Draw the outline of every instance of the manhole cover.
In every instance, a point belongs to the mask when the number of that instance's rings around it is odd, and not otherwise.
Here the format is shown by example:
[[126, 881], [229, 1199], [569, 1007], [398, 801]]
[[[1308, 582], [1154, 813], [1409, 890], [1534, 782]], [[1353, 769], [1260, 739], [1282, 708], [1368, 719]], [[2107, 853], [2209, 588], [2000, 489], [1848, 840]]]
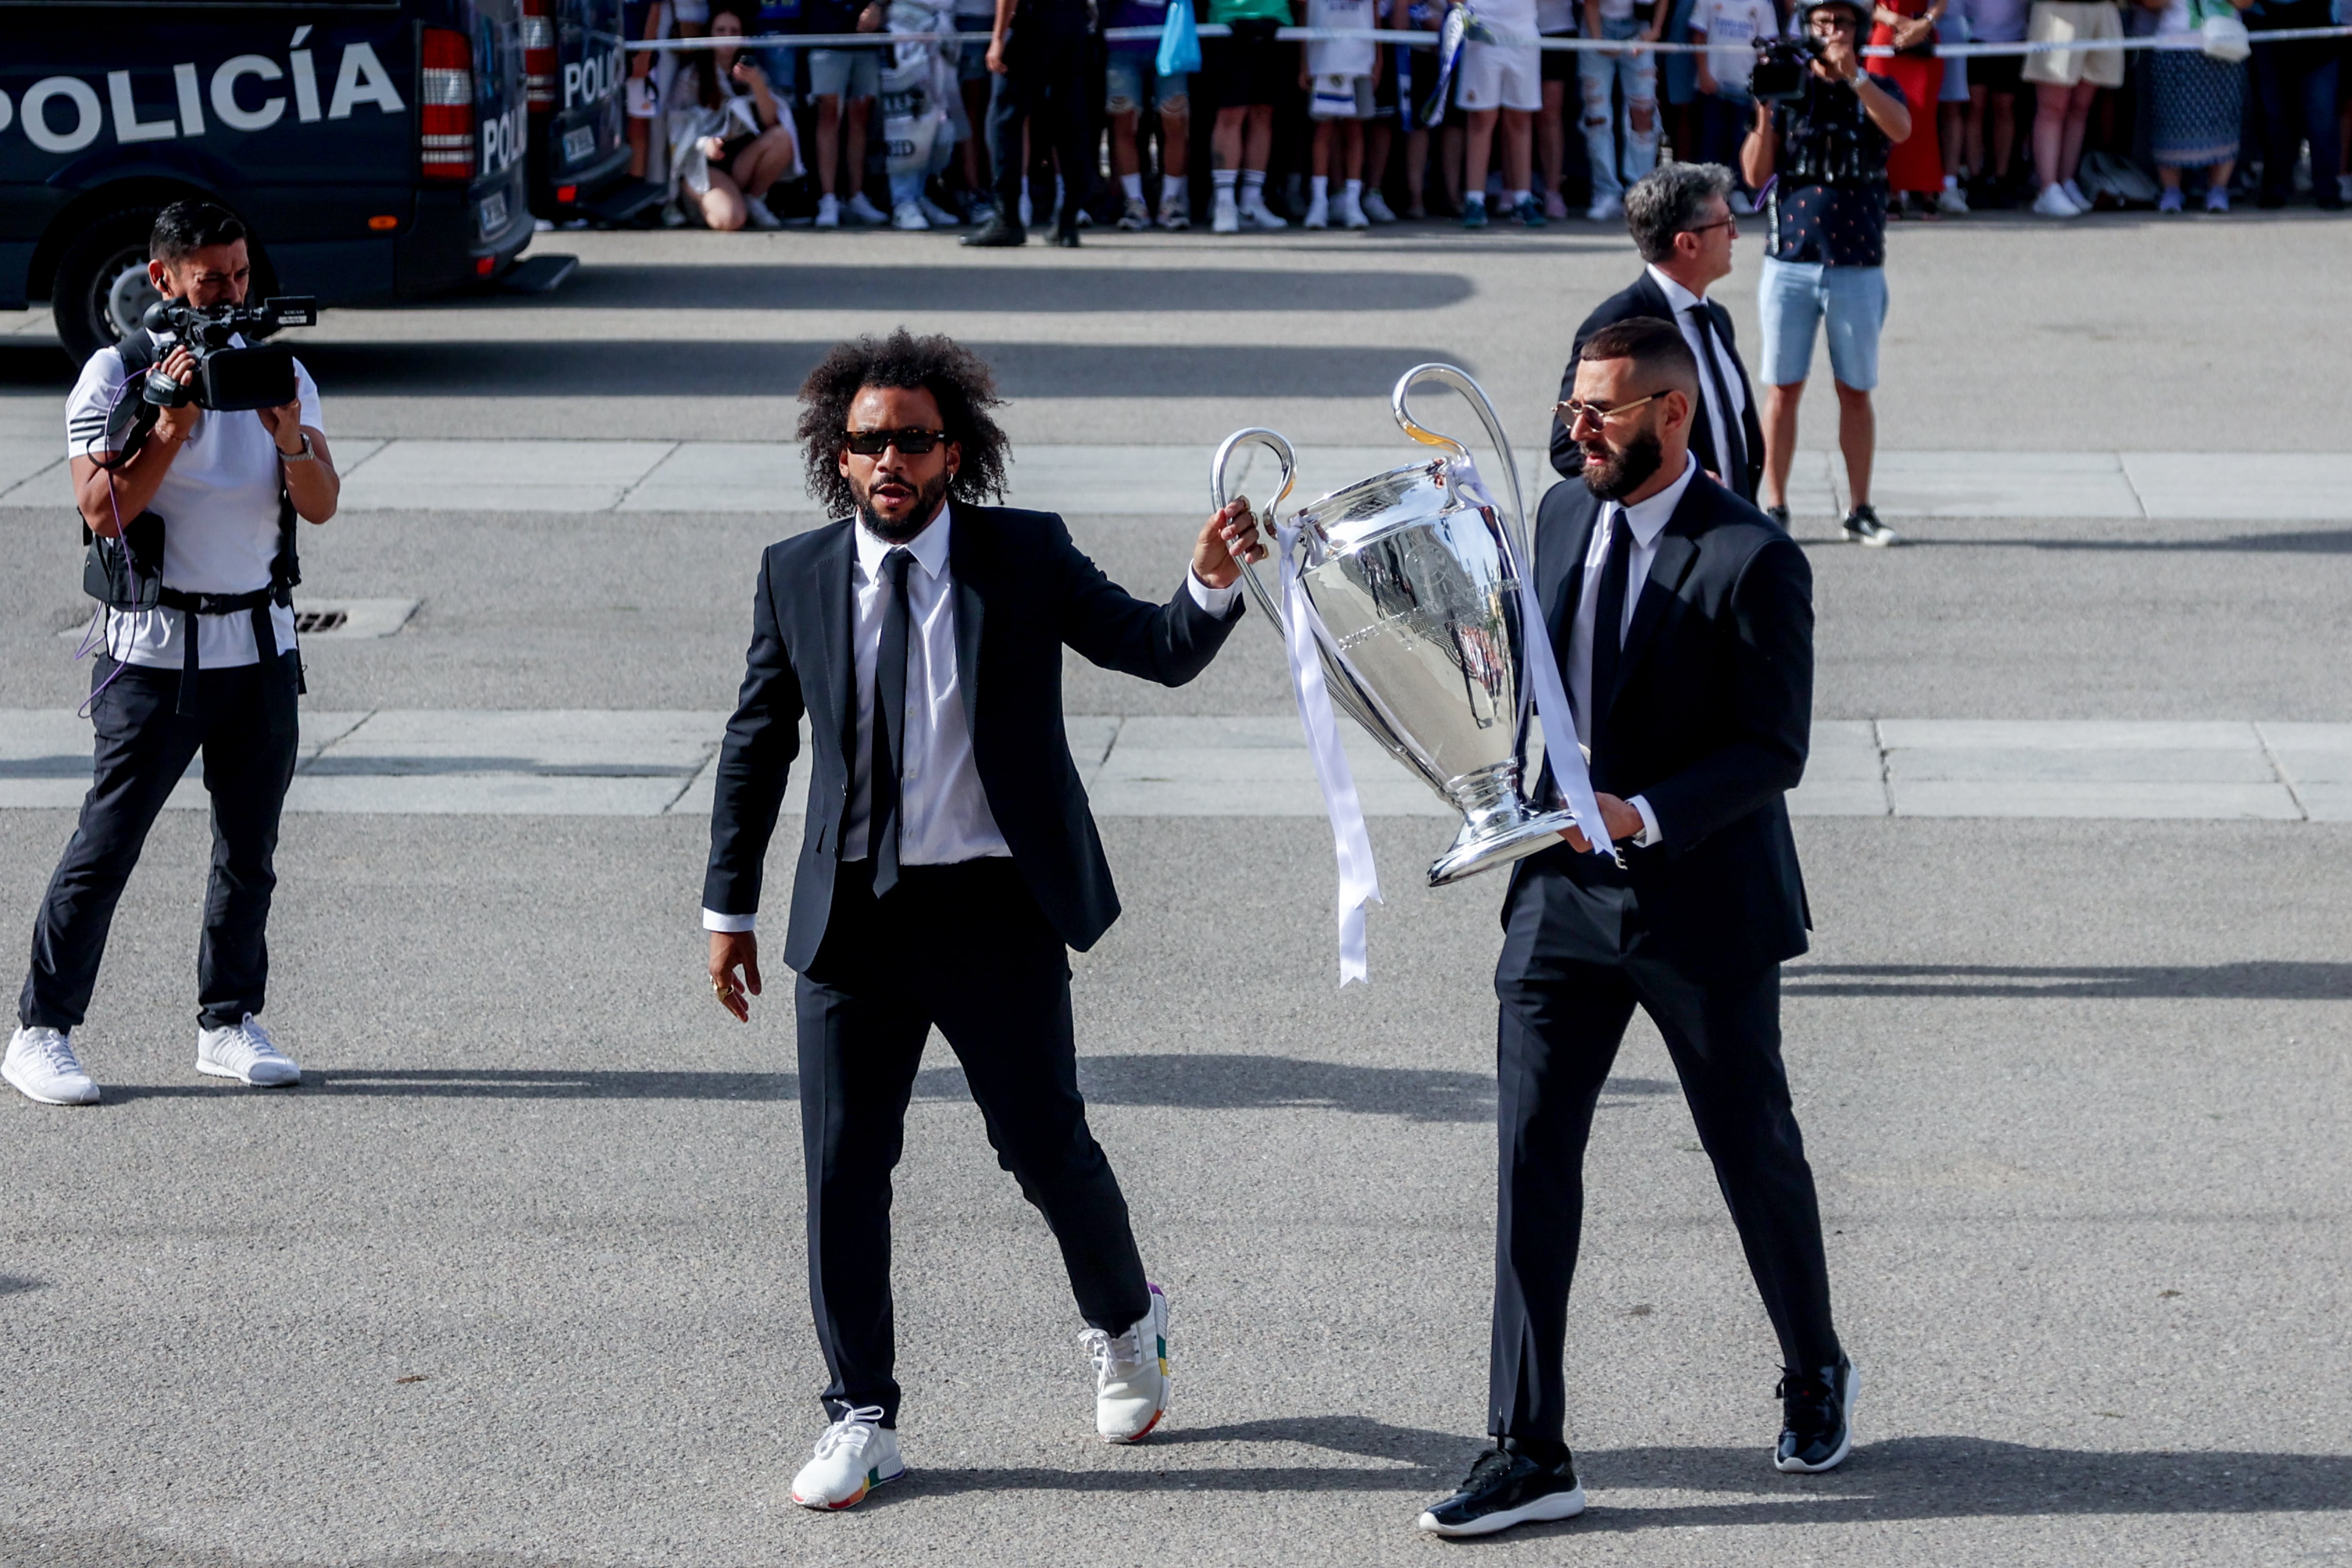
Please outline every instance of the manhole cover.
[[333, 631], [344, 626], [349, 618], [348, 612], [341, 608], [312, 611], [298, 611], [295, 617], [297, 633], [305, 635]]

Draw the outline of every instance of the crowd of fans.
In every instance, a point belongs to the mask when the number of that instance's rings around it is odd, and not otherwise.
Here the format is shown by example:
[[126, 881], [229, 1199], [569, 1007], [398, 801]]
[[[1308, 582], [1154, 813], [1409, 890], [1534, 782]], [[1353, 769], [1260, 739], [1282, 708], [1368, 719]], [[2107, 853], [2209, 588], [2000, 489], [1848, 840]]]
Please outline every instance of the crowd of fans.
[[[1473, 0], [1496, 34], [1608, 38], [1624, 50], [1568, 52], [1472, 41], [1451, 77], [1441, 124], [1426, 124], [1439, 84], [1436, 50], [1354, 40], [1281, 41], [1281, 26], [1438, 32], [1451, 0], [1174, 0], [1232, 35], [1202, 38], [1200, 70], [1162, 75], [1156, 38], [1171, 0], [1013, 0], [1003, 31], [1027, 47], [1004, 51], [994, 0], [645, 0], [627, 7], [633, 38], [713, 37], [718, 47], [634, 54], [629, 90], [631, 141], [639, 171], [668, 184], [661, 222], [712, 227], [983, 226], [988, 237], [1058, 215], [1067, 244], [1082, 226], [1240, 228], [1365, 228], [1406, 218], [1458, 218], [1465, 226], [1622, 217], [1623, 190], [1664, 157], [1738, 165], [1738, 148], [1757, 118], [1748, 87], [1757, 38], [1792, 30], [1790, 0]], [[1871, 42], [1897, 50], [1867, 67], [1899, 88], [1915, 118], [1886, 174], [1892, 216], [1934, 217], [2009, 206], [2064, 219], [2101, 206], [2228, 211], [2233, 199], [2341, 208], [2352, 193], [2352, 39], [2262, 42], [2263, 33], [2352, 21], [2349, 0], [1874, 0]], [[2171, 39], [2169, 47], [1942, 59], [1937, 44], [2144, 37]], [[961, 34], [953, 45], [831, 47], [724, 40], [857, 32]], [[1705, 45], [1695, 52], [1643, 52], [1643, 40]], [[2252, 50], [2206, 46], [2242, 26]], [[1105, 38], [1104, 29], [1151, 28], [1150, 38]], [[1758, 193], [1738, 189], [1732, 208], [1747, 215]], [[999, 143], [1028, 166], [1000, 168]]]

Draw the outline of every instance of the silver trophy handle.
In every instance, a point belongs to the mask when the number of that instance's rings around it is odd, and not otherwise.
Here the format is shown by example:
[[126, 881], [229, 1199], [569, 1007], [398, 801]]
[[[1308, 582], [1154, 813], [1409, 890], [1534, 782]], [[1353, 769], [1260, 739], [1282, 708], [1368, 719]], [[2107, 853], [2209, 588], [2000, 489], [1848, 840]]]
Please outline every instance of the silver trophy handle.
[[1403, 433], [1419, 443], [1450, 449], [1467, 458], [1472, 455], [1461, 441], [1425, 427], [1413, 418], [1408, 408], [1408, 395], [1418, 385], [1435, 383], [1461, 393], [1475, 408], [1499, 458], [1512, 506], [1507, 520], [1507, 538], [1517, 569], [1524, 570], [1531, 558], [1523, 497], [1514, 455], [1493, 404], [1469, 374], [1451, 364], [1432, 362], [1411, 368], [1397, 383], [1391, 395], [1393, 416]]
[[[1221, 510], [1230, 500], [1225, 477], [1232, 455], [1243, 446], [1258, 446], [1273, 453], [1281, 467], [1281, 481], [1277, 492], [1258, 517], [1269, 557], [1279, 546], [1276, 527], [1276, 512], [1294, 487], [1297, 471], [1296, 453], [1284, 437], [1269, 429], [1252, 426], [1236, 432], [1223, 441], [1213, 458], [1212, 485], [1213, 508]], [[1286, 635], [1286, 625], [1277, 598], [1269, 593], [1251, 562], [1237, 560], [1243, 581], [1277, 634]]]

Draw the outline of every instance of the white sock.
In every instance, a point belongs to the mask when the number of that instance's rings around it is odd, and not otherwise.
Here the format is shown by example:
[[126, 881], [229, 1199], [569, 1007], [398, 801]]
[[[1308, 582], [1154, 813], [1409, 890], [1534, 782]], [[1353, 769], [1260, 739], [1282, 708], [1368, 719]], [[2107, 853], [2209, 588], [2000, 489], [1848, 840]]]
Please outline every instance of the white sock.
[[1958, 176], [1952, 174], [1946, 174], [1943, 181], [1944, 188], [1948, 190], [1958, 189], [1959, 183]]
[[1319, 202], [1328, 200], [1328, 176], [1310, 176], [1310, 189], [1312, 199]]
[[1121, 184], [1126, 199], [1131, 202], [1140, 202], [1143, 198], [1143, 184], [1141, 173], [1119, 175]]
[[1266, 179], [1266, 171], [1245, 169], [1240, 172], [1242, 199], [1244, 205], [1263, 205], [1263, 193]]
[[1465, 194], [1465, 205], [1475, 205], [1483, 208], [1486, 204], [1486, 196], [1485, 191], [1474, 191]]
[[1508, 207], [1515, 209], [1532, 194], [1527, 190], [1517, 190], [1506, 192], [1505, 205]]
[[1212, 171], [1213, 186], [1215, 192], [1230, 193], [1234, 190], [1239, 172], [1232, 169], [1216, 169]]
[[1360, 195], [1363, 184], [1360, 178], [1346, 180], [1344, 186], [1345, 197], [1351, 199], [1358, 198]]

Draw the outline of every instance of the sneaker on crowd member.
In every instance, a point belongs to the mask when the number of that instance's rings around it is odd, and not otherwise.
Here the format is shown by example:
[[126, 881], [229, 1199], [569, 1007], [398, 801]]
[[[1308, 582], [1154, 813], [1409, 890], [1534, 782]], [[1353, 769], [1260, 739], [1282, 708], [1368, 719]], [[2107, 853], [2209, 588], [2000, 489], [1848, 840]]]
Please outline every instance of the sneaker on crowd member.
[[841, 222], [841, 205], [838, 196], [831, 193], [826, 193], [820, 195], [814, 225], [818, 229], [838, 229]]
[[919, 202], [906, 201], [895, 204], [890, 220], [893, 229], [910, 232], [928, 230], [930, 225]]
[[971, 232], [960, 237], [960, 245], [977, 247], [1012, 247], [1025, 245], [1027, 236], [1025, 226], [1009, 221], [1000, 213], [992, 213], [986, 222]]
[[1936, 198], [1937, 209], [1948, 216], [1968, 216], [1970, 209], [1957, 175], [1946, 175], [1944, 186]]
[[1377, 188], [1368, 188], [1363, 191], [1360, 200], [1361, 210], [1374, 225], [1391, 225], [1399, 221], [1398, 216]]
[[1421, 1514], [1418, 1523], [1421, 1530], [1444, 1537], [1472, 1537], [1496, 1533], [1523, 1523], [1566, 1520], [1583, 1512], [1585, 1501], [1570, 1451], [1564, 1444], [1506, 1438], [1480, 1455], [1454, 1493]]
[[766, 231], [781, 230], [782, 223], [768, 205], [763, 197], [753, 195], [745, 195], [745, 206], [748, 225], [756, 229]]
[[884, 1413], [879, 1405], [848, 1409], [818, 1437], [811, 1460], [796, 1474], [790, 1491], [794, 1503], [812, 1510], [840, 1510], [861, 1502], [873, 1488], [901, 1479], [906, 1472], [894, 1429], [878, 1426]]
[[1777, 1391], [1784, 1405], [1784, 1426], [1775, 1448], [1774, 1468], [1785, 1473], [1821, 1473], [1843, 1463], [1852, 1449], [1852, 1415], [1859, 1384], [1858, 1373], [1849, 1359], [1842, 1356], [1835, 1364], [1811, 1371], [1785, 1373]]
[[1465, 229], [1480, 229], [1487, 226], [1488, 221], [1485, 193], [1472, 191], [1465, 195], [1460, 222]]
[[1181, 184], [1171, 181], [1162, 191], [1158, 221], [1160, 227], [1171, 231], [1181, 231], [1190, 228], [1189, 195]]
[[2053, 182], [2043, 186], [2032, 204], [2030, 211], [2038, 216], [2059, 218], [2074, 218], [2083, 216], [2083, 209], [2070, 200], [2062, 185]]
[[2204, 204], [2206, 212], [2210, 214], [2228, 214], [2231, 210], [2231, 198], [2226, 186], [2209, 186], [2205, 194]]
[[1622, 198], [1615, 195], [1606, 195], [1595, 200], [1588, 208], [1585, 215], [1587, 222], [1606, 223], [1622, 221], [1625, 214]]
[[664, 228], [672, 228], [684, 226], [688, 221], [685, 211], [674, 201], [664, 205], [659, 213], [659, 221]]
[[198, 1029], [196, 1070], [201, 1074], [236, 1079], [251, 1087], [286, 1087], [300, 1083], [300, 1068], [278, 1050], [265, 1027], [248, 1013], [236, 1026]]
[[985, 224], [995, 216], [996, 209], [992, 201], [984, 192], [968, 191], [961, 194], [959, 201], [966, 223], [975, 226]]
[[1323, 230], [1328, 227], [1330, 207], [1325, 176], [1316, 176], [1315, 188], [1301, 225], [1305, 230]]
[[0, 1063], [0, 1077], [24, 1095], [39, 1103], [54, 1105], [90, 1104], [99, 1101], [100, 1089], [83, 1068], [72, 1048], [68, 1033], [46, 1026], [25, 1026], [16, 1031]]
[[2085, 214], [2095, 209], [2095, 202], [2085, 195], [2074, 179], [2071, 177], [2062, 183], [2065, 196]]
[[1545, 216], [1549, 221], [1566, 221], [1570, 216], [1564, 200], [1557, 190], [1547, 190], [1544, 195], [1543, 201]]
[[2165, 188], [2160, 194], [2156, 210], [2160, 214], [2180, 214], [2185, 212], [2185, 200], [2183, 191], [2178, 186]]
[[1118, 229], [1127, 232], [1139, 232], [1151, 227], [1151, 216], [1148, 205], [1141, 197], [1130, 197], [1124, 200], [1122, 213], [1116, 225]]
[[1528, 228], [1543, 227], [1547, 220], [1543, 208], [1531, 193], [1520, 193], [1514, 206], [1514, 214], [1523, 226]]
[[919, 198], [919, 205], [931, 226], [947, 227], [961, 226], [964, 220], [950, 209], [937, 203], [927, 192]]
[[1239, 212], [1236, 195], [1231, 186], [1220, 185], [1213, 193], [1212, 232], [1217, 234], [1235, 234], [1239, 228]]
[[1164, 1416], [1171, 1390], [1168, 1344], [1169, 1310], [1165, 1295], [1156, 1284], [1148, 1286], [1150, 1310], [1118, 1336], [1092, 1328], [1080, 1334], [1080, 1343], [1088, 1351], [1097, 1379], [1097, 1430], [1107, 1442], [1137, 1443], [1150, 1433]]
[[1268, 231], [1287, 228], [1288, 221], [1265, 205], [1264, 194], [1265, 176], [1264, 172], [1245, 169], [1240, 172], [1240, 212], [1244, 220], [1255, 227]]
[[1901, 543], [1900, 536], [1882, 522], [1870, 503], [1864, 502], [1850, 510], [1843, 521], [1843, 527], [1845, 537], [1854, 542], [1872, 547], [1888, 547]]
[[841, 209], [851, 221], [866, 226], [879, 226], [891, 220], [869, 200], [864, 191], [852, 194]]
[[1344, 227], [1350, 230], [1363, 230], [1370, 227], [1370, 219], [1364, 208], [1362, 201], [1361, 181], [1352, 179], [1344, 186], [1337, 205], [1338, 216]]

